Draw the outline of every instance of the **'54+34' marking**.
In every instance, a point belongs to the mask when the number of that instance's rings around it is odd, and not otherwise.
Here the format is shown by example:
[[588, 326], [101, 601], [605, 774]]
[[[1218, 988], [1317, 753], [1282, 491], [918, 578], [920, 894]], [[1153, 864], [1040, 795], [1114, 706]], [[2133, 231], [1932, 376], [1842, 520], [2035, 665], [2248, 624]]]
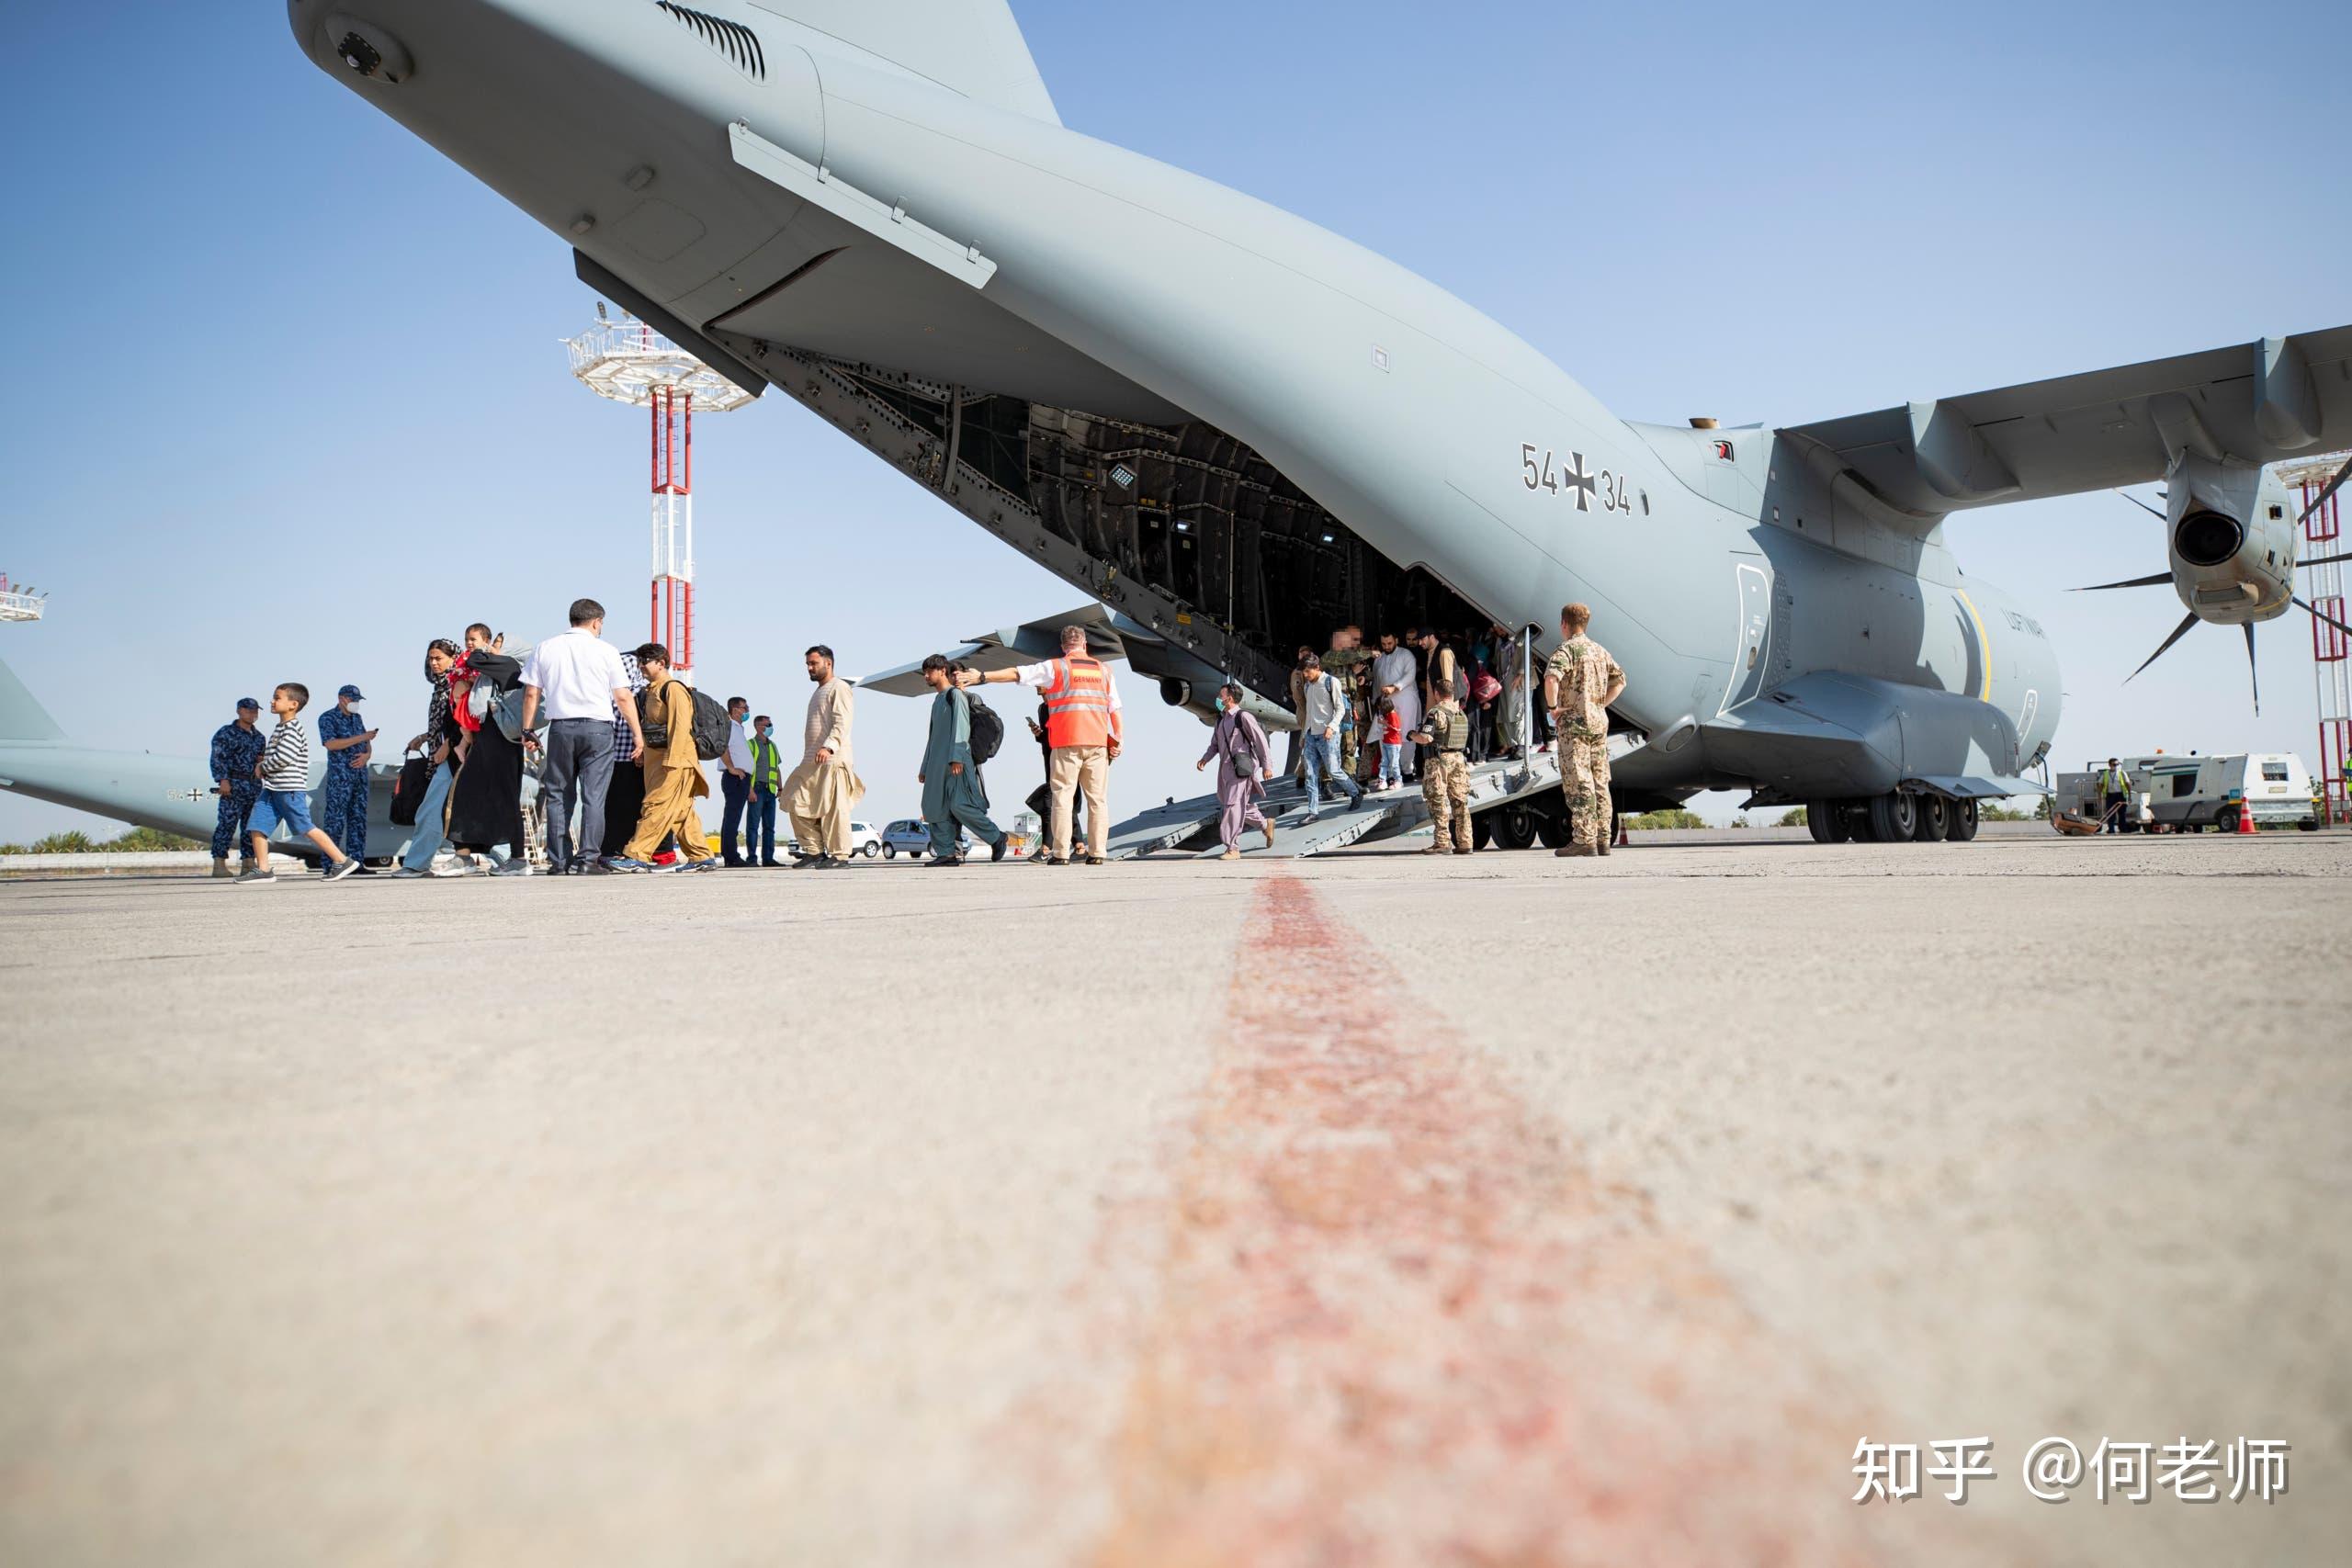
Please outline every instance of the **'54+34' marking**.
[[1573, 495], [1578, 511], [1590, 511], [1596, 493], [1603, 510], [1611, 512], [1629, 509], [1624, 477], [1602, 468], [1596, 474], [1586, 471], [1582, 453], [1571, 451], [1567, 463], [1555, 473], [1553, 451], [1544, 448], [1539, 465], [1536, 446], [1521, 443], [1522, 484], [1531, 491], [1541, 490]]

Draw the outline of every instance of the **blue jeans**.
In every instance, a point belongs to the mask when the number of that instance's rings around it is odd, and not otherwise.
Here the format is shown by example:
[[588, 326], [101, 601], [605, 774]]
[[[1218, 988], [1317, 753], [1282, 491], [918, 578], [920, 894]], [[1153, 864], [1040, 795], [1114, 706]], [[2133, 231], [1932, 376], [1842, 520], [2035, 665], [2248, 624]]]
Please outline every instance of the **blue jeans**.
[[1309, 814], [1319, 812], [1321, 806], [1321, 782], [1327, 774], [1352, 802], [1361, 801], [1362, 788], [1341, 771], [1340, 765], [1340, 742], [1338, 738], [1309, 733], [1306, 739], [1304, 753]]
[[1383, 787], [1397, 787], [1401, 782], [1401, 767], [1402, 743], [1383, 741], [1380, 746], [1379, 782]]
[[454, 769], [448, 761], [435, 766], [421, 798], [411, 840], [401, 858], [402, 866], [420, 873], [426, 870], [445, 841], [445, 814], [447, 798], [454, 778]]
[[740, 832], [748, 801], [750, 775], [725, 772], [723, 768], [719, 777], [723, 800], [720, 846], [723, 862], [729, 866], [741, 864], [744, 858], [739, 851]]
[[771, 866], [777, 864], [775, 851], [775, 824], [778, 796], [775, 791], [754, 788], [750, 796], [745, 833], [746, 860]]
[[605, 801], [612, 773], [613, 725], [608, 717], [557, 719], [548, 724], [542, 740], [543, 761], [539, 792], [545, 804], [547, 852], [553, 868], [560, 874], [577, 858], [567, 824], [575, 790], [579, 805], [580, 854], [593, 860], [599, 852], [604, 832]]

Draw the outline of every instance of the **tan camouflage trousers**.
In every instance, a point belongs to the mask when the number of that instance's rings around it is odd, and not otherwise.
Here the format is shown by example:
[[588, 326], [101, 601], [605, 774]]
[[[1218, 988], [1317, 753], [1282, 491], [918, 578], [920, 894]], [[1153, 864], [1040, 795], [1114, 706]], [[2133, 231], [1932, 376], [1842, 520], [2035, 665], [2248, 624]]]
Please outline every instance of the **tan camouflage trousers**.
[[1465, 757], [1459, 753], [1428, 750], [1422, 760], [1421, 779], [1424, 795], [1433, 827], [1435, 847], [1446, 847], [1450, 832], [1454, 849], [1464, 853], [1473, 849], [1474, 841], [1469, 806], [1469, 768]]
[[1600, 849], [1610, 834], [1612, 814], [1610, 784], [1610, 760], [1605, 740], [1570, 738], [1563, 734], [1557, 743], [1565, 803], [1571, 815], [1573, 841]]

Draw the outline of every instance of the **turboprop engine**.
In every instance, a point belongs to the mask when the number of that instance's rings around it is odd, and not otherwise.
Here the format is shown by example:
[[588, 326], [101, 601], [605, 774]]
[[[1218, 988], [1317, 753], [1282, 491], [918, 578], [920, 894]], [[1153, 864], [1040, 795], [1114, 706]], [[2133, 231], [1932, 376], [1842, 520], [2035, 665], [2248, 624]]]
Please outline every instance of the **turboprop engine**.
[[2216, 463], [2194, 454], [2182, 453], [2167, 469], [2166, 509], [2171, 582], [2194, 619], [2229, 625], [2267, 621], [2283, 613], [2290, 604], [2298, 531], [2290, 517], [2286, 491], [2267, 468]]
[[2176, 454], [2167, 470], [2165, 511], [2126, 496], [2165, 522], [2169, 571], [2097, 586], [2088, 591], [2172, 584], [2188, 614], [2132, 675], [2146, 670], [2199, 621], [2243, 626], [2258, 714], [2258, 678], [2254, 674], [2254, 624], [2277, 617], [2294, 604], [2351, 634], [2351, 629], [2292, 593], [2302, 520], [2352, 474], [2348, 461], [2301, 515], [2291, 512], [2287, 491], [2267, 468], [2218, 461], [2187, 449]]

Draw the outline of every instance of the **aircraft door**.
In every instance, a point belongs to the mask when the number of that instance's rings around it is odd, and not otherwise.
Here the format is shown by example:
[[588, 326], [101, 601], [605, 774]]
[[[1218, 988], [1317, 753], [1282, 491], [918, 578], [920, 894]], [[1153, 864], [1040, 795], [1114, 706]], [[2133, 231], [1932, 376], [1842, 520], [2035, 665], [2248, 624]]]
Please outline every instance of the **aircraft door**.
[[1770, 576], [1759, 559], [1739, 561], [1735, 570], [1738, 621], [1735, 656], [1719, 714], [1759, 694], [1767, 679], [1772, 612]]

